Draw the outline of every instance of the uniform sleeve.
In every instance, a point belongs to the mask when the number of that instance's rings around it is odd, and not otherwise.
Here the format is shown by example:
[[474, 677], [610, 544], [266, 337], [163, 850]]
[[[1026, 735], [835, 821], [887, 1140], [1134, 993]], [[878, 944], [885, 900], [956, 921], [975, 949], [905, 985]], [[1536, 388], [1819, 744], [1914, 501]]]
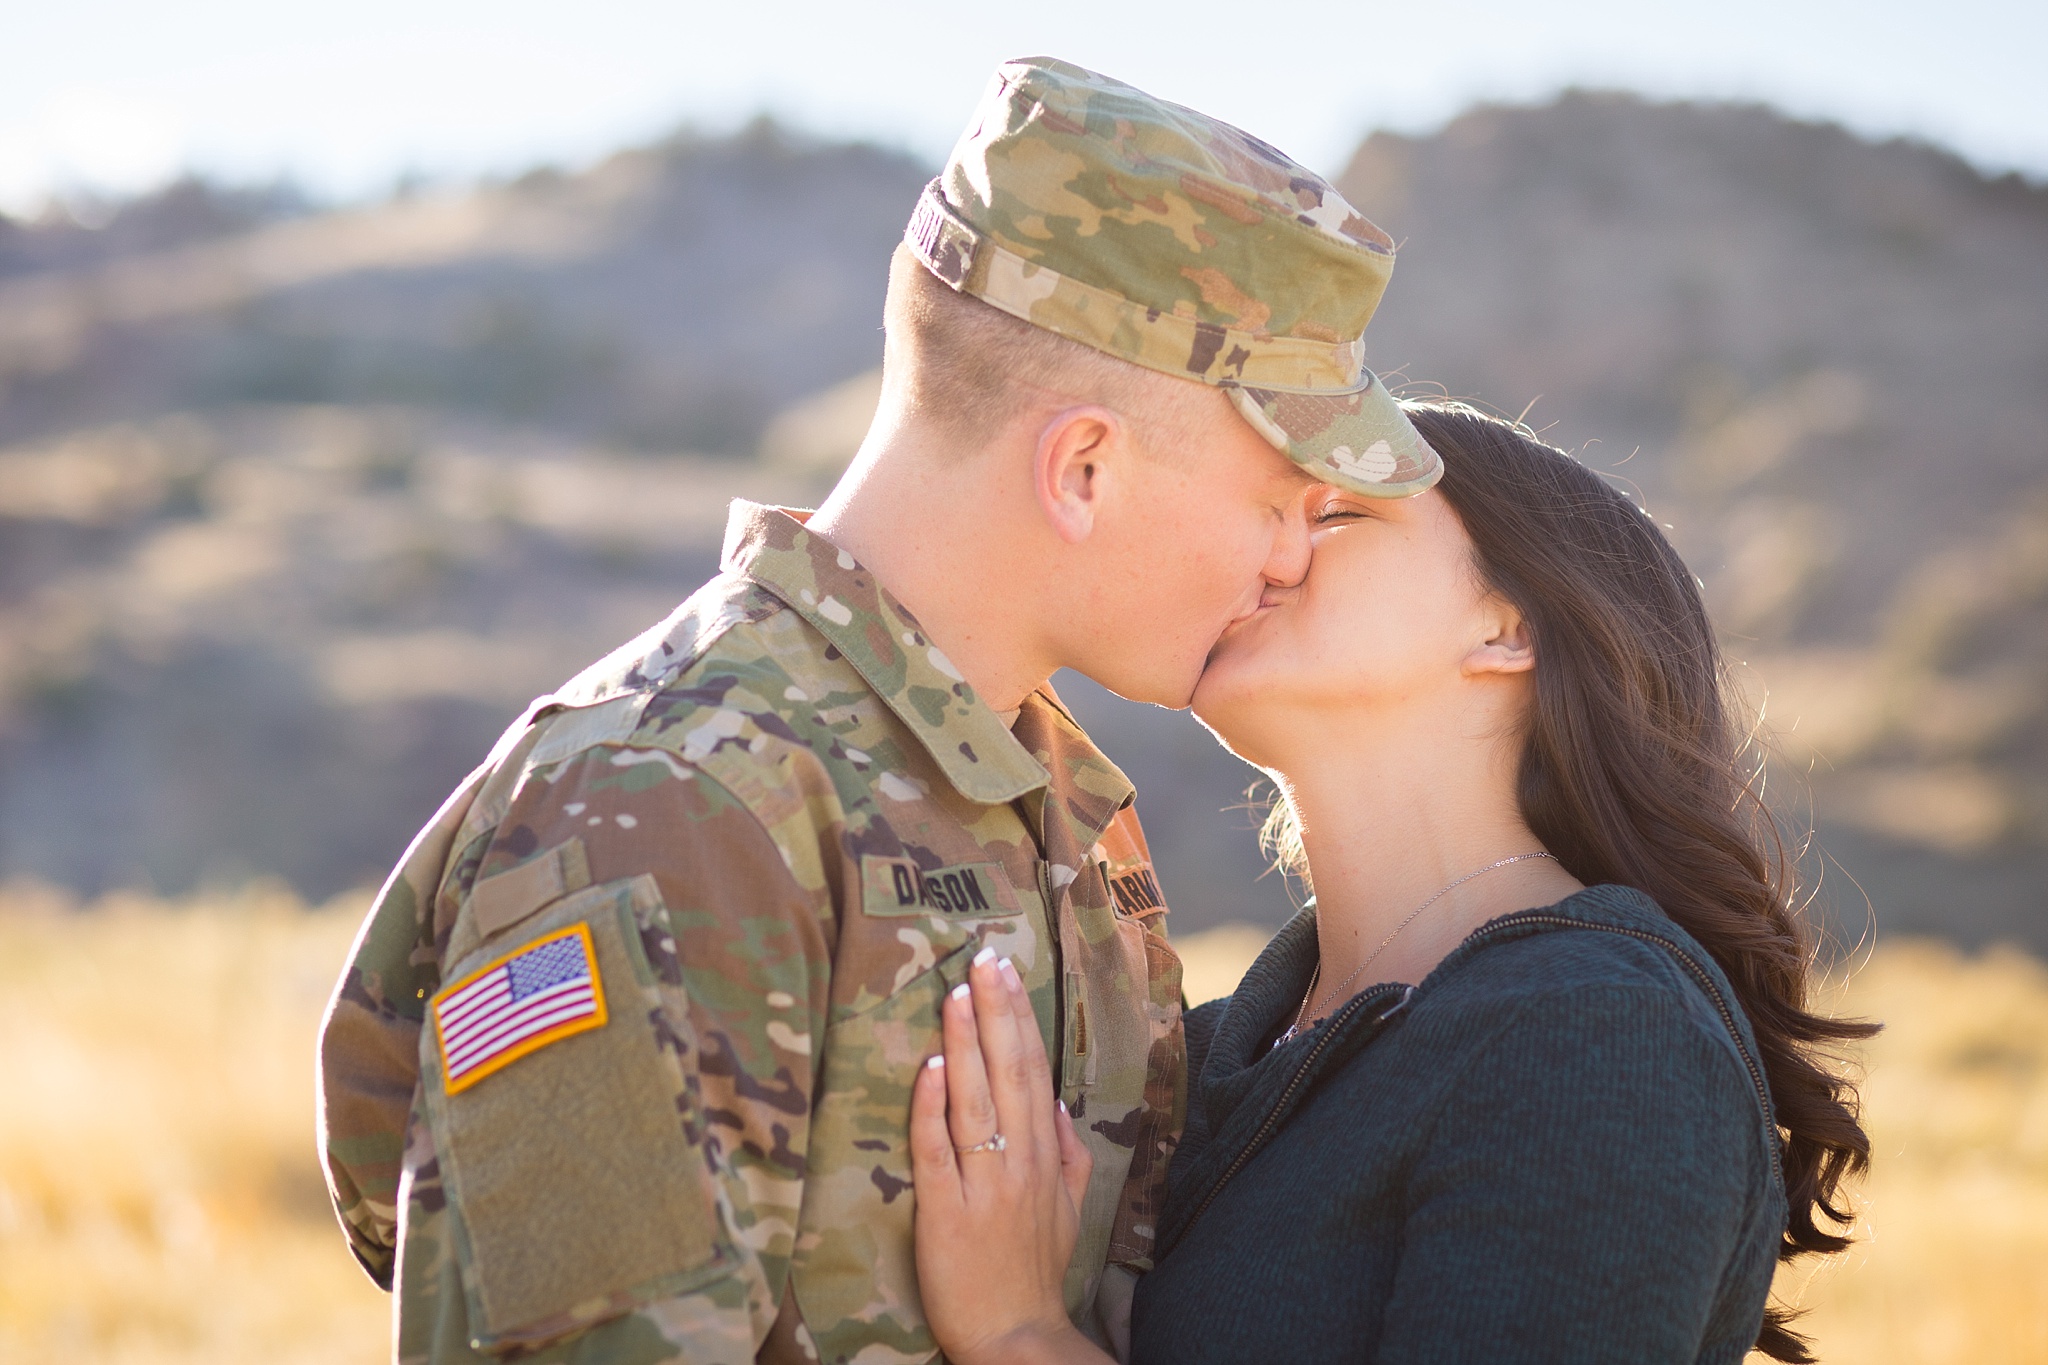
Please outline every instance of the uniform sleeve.
[[[449, 1103], [417, 1091], [408, 1099], [398, 1268], [398, 1358], [403, 1361], [477, 1361], [476, 1340], [534, 1361], [613, 1365], [753, 1360], [783, 1304], [802, 1194], [814, 1083], [812, 1039], [822, 1034], [830, 981], [831, 903], [825, 887], [805, 888], [757, 818], [711, 778], [663, 751], [604, 746], [522, 775], [476, 859], [466, 911], [443, 952], [460, 961], [474, 922], [547, 924], [586, 903], [631, 905], [630, 952], [642, 975], [637, 994], [614, 982], [608, 1029], [645, 1040], [675, 1083], [655, 1104], [661, 1127], [643, 1150], [632, 1136], [609, 1132], [604, 1159], [559, 1168], [558, 1185], [515, 1194], [530, 1203], [511, 1216], [472, 1193], [516, 1156], [525, 1121], [505, 1125], [505, 1157], [472, 1135], [456, 1180], [451, 1175]], [[670, 1273], [591, 1283], [570, 1308], [521, 1323], [515, 1335], [494, 1334], [478, 1296], [479, 1267], [495, 1235], [507, 1284], [534, 1248], [514, 1245], [542, 1226], [594, 1239], [566, 1273], [590, 1276], [592, 1255], [631, 1258], [631, 1243], [689, 1245]], [[535, 1107], [534, 1125], [642, 1087], [596, 1074], [571, 1081], [580, 1094]], [[516, 1061], [460, 1098], [530, 1085], [544, 1052]], [[556, 912], [524, 906], [538, 888], [562, 892]], [[577, 1208], [613, 1208], [602, 1230], [582, 1224]], [[528, 931], [515, 927], [501, 936], [516, 944]]]
[[[673, 932], [673, 946], [654, 950], [673, 964], [687, 1000], [696, 1064], [688, 1068], [707, 1164], [715, 1173], [753, 1315], [748, 1361], [784, 1299], [802, 1199], [820, 1049], [831, 999], [836, 919], [830, 887], [798, 880], [783, 849], [754, 814], [717, 781], [660, 751], [615, 750], [582, 757], [533, 798], [537, 845], [549, 843], [548, 824], [583, 840], [593, 880], [600, 883], [643, 874], [651, 877]], [[816, 834], [807, 821], [793, 818], [781, 827], [785, 837]], [[523, 841], [524, 811], [515, 806], [509, 837]]]
[[1762, 1163], [1757, 1100], [1739, 1063], [1665, 992], [1645, 987], [1608, 987], [1546, 996], [1516, 1008], [1455, 1082], [1412, 1177], [1400, 1258], [1377, 1358], [1381, 1362], [1556, 1362], [1648, 1365], [1698, 1360], [1729, 1266], [1744, 1251]]
[[356, 938], [323, 1020], [318, 1050], [318, 1135], [331, 1199], [355, 1257], [380, 1287], [391, 1289], [398, 1234], [397, 1202], [403, 1152], [418, 1081], [419, 1038], [426, 1000], [439, 985], [433, 923], [436, 894], [486, 770], [479, 770], [455, 793], [419, 835], [377, 897]]

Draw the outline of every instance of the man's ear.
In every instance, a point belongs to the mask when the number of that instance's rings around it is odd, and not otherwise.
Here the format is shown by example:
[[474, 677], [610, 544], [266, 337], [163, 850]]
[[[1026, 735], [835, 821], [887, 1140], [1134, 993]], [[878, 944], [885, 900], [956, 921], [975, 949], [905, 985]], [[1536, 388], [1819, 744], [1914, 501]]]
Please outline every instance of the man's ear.
[[1463, 662], [1462, 671], [1468, 677], [1486, 674], [1511, 675], [1530, 672], [1536, 667], [1536, 647], [1532, 631], [1520, 613], [1507, 603], [1494, 598], [1488, 605], [1485, 618], [1485, 638], [1470, 651]]
[[1112, 457], [1121, 453], [1128, 439], [1124, 418], [1108, 408], [1093, 404], [1064, 409], [1053, 416], [1042, 429], [1035, 449], [1034, 487], [1043, 512], [1055, 533], [1069, 544], [1078, 544], [1091, 535], [1109, 483], [1107, 468]]

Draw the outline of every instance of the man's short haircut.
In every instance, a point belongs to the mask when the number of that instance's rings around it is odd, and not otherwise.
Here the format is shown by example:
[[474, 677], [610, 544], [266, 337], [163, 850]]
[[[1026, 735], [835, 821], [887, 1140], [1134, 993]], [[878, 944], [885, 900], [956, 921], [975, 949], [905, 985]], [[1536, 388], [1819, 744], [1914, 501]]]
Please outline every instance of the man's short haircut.
[[890, 364], [905, 367], [900, 379], [913, 412], [963, 441], [986, 436], [1008, 423], [1029, 401], [1048, 397], [1101, 404], [1133, 418], [1149, 419], [1159, 412], [1163, 386], [1178, 382], [1021, 320], [971, 296], [958, 293], [929, 273], [907, 248], [899, 245], [892, 259], [885, 318]]

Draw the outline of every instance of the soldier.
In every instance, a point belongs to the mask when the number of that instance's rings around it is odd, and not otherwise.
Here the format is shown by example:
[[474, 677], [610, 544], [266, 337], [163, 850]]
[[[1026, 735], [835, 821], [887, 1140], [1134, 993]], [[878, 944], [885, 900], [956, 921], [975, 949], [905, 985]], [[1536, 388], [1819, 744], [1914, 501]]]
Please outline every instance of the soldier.
[[595, 1363], [931, 1360], [910, 1247], [908, 1097], [919, 1064], [938, 1047], [937, 1004], [985, 947], [1011, 958], [1029, 988], [1064, 1098], [1095, 1160], [1066, 1297], [1077, 1322], [1114, 1344], [1135, 1276], [1149, 1266], [1153, 1219], [1184, 1105], [1178, 971], [1129, 782], [1089, 741], [1046, 682], [1070, 665], [1130, 697], [1182, 706], [1220, 630], [1307, 568], [1303, 494], [1316, 479], [1395, 497], [1428, 487], [1440, 466], [1363, 363], [1360, 337], [1393, 264], [1390, 241], [1315, 176], [1240, 131], [1067, 64], [1034, 58], [1000, 67], [972, 127], [918, 203], [891, 271], [883, 401], [857, 462], [816, 516], [736, 503], [720, 573], [664, 622], [529, 708], [411, 846], [366, 920], [331, 1003], [321, 1042], [322, 1140], [333, 1199], [357, 1258], [397, 1299], [397, 1358], [441, 1362], [496, 1357]]

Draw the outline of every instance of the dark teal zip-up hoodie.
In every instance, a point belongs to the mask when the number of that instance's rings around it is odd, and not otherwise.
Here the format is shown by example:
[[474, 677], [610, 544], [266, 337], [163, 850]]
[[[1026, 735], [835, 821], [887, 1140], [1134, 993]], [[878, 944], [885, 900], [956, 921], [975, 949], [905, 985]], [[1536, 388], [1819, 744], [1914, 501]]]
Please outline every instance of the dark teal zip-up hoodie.
[[1200, 1362], [1556, 1362], [1646, 1365], [1739, 1362], [1757, 1337], [1786, 1216], [1776, 1133], [1753, 1038], [1728, 983], [1707, 953], [1639, 892], [1599, 885], [1550, 907], [1497, 918], [1471, 936], [1415, 988], [1388, 984], [1364, 990], [1320, 1025], [1275, 1050], [1270, 1045], [1306, 990], [1317, 954], [1313, 909], [1298, 915], [1264, 951], [1234, 996], [1189, 1013], [1190, 1104], [1186, 1133], [1171, 1166], [1157, 1268], [1141, 1282], [1134, 1314], [1133, 1365], [1196, 1365]]

